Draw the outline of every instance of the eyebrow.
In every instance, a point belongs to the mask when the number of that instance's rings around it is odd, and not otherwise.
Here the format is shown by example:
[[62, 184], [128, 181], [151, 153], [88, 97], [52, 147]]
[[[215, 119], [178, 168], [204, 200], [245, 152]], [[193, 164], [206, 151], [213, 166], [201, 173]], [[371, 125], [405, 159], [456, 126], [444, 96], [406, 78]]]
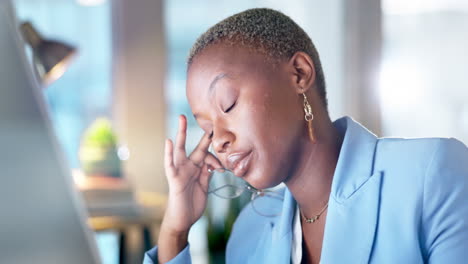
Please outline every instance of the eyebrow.
[[226, 73], [222, 73], [218, 75], [214, 78], [209, 87], [209, 91], [211, 94], [211, 92], [214, 88], [217, 82], [221, 79], [228, 76], [228, 74]]
[[[217, 75], [210, 84], [209, 87], [208, 93], [211, 94], [214, 89], [217, 82], [221, 79], [225, 77], [226, 77], [230, 76], [226, 73], [222, 73], [218, 75]], [[198, 115], [196, 114], [193, 115], [195, 119], [198, 119]]]

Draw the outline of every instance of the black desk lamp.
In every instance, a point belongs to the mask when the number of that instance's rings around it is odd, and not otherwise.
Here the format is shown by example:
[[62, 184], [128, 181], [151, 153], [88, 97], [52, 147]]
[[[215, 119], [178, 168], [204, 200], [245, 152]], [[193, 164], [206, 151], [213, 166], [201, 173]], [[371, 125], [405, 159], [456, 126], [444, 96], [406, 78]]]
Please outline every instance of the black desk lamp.
[[36, 69], [43, 82], [47, 86], [62, 76], [72, 59], [76, 54], [76, 48], [58, 41], [43, 39], [39, 33], [34, 28], [30, 22], [25, 22], [20, 27], [21, 32], [26, 42], [31, 46], [33, 53], [33, 62]]

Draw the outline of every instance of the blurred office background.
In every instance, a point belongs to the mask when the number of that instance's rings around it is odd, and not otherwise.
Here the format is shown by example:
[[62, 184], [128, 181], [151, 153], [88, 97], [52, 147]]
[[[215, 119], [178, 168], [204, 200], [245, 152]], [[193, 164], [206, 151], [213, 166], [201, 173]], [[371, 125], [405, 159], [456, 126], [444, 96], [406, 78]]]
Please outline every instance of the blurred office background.
[[[468, 2], [461, 0], [376, 0], [287, 1], [259, 0], [222, 1], [206, 0], [192, 1], [186, 0], [14, 0], [19, 21], [30, 21], [47, 38], [63, 40], [76, 46], [79, 50], [77, 58], [63, 76], [43, 90], [55, 131], [72, 170], [80, 171], [82, 167], [79, 155], [85, 133], [97, 118], [108, 118], [118, 141], [116, 148], [123, 166], [122, 175], [137, 193], [164, 197], [167, 190], [162, 164], [163, 143], [165, 137], [174, 138], [178, 114], [185, 114], [189, 119], [188, 152], [193, 148], [202, 134], [193, 118], [185, 96], [186, 60], [189, 50], [197, 37], [212, 25], [230, 15], [252, 7], [269, 7], [285, 12], [307, 31], [318, 48], [323, 63], [327, 84], [330, 113], [333, 120], [344, 115], [350, 115], [380, 136], [401, 137], [456, 137], [468, 145], [468, 30]], [[96, 228], [96, 235], [103, 263], [124, 263], [118, 258], [125, 257], [129, 262], [140, 261], [137, 256], [122, 255], [120, 231]], [[209, 258], [207, 231], [211, 223], [205, 215], [195, 226], [190, 234], [194, 263], [207, 263]], [[123, 246], [131, 248], [142, 237], [129, 234], [135, 238]], [[224, 214], [227, 205], [216, 204]], [[150, 234], [154, 243], [158, 230]]]

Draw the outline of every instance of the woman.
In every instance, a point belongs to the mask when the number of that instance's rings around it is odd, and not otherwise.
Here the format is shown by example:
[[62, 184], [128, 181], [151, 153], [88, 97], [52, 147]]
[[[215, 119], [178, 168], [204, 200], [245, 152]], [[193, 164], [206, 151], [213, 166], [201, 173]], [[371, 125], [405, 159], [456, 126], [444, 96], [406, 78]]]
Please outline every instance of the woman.
[[[262, 216], [247, 205], [236, 221], [227, 248], [226, 263], [463, 263], [468, 257], [468, 151], [465, 145], [453, 138], [402, 139], [396, 138], [378, 138], [351, 118], [344, 117], [332, 122], [328, 114], [324, 76], [317, 51], [306, 33], [288, 17], [281, 13], [270, 9], [250, 9], [219, 22], [199, 38], [192, 49], [188, 62], [187, 93], [189, 103], [198, 123], [206, 132], [195, 150], [188, 157], [185, 152], [187, 119], [181, 115], [176, 141], [167, 140], [165, 150], [165, 169], [169, 185], [169, 199], [157, 246], [148, 252], [145, 261], [149, 263], [189, 263], [190, 259], [187, 237], [189, 229], [202, 215], [206, 205], [208, 184], [212, 169], [226, 167], [258, 190], [285, 183], [280, 215], [273, 217]], [[261, 205], [266, 209], [276, 206], [273, 202]], [[212, 143], [216, 157], [207, 151]]]

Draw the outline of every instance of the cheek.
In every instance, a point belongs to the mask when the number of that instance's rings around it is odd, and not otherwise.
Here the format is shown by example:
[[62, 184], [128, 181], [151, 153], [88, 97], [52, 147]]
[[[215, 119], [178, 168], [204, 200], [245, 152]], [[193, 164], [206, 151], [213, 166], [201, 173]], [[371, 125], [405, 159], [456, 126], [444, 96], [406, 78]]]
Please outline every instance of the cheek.
[[299, 111], [287, 108], [293, 104], [282, 104], [270, 93], [263, 93], [265, 94], [250, 97], [252, 99], [244, 104], [240, 112], [239, 117], [240, 124], [239, 129], [239, 133], [255, 151], [257, 155], [257, 159], [250, 180], [252, 185], [256, 187], [271, 187], [279, 183], [286, 178], [286, 174], [293, 158], [292, 151], [298, 139], [298, 127], [301, 123], [302, 118]]
[[255, 112], [258, 126], [267, 144], [277, 151], [285, 151], [291, 142], [298, 134], [298, 126], [302, 117], [300, 113], [300, 105], [296, 103], [296, 98], [292, 97], [291, 94], [267, 92], [263, 94], [262, 100], [258, 100], [254, 105], [260, 105], [259, 110]]
[[258, 88], [250, 87], [250, 91], [244, 95], [242, 108], [240, 108], [239, 121], [242, 134], [254, 140], [251, 144], [263, 146], [267, 150], [276, 151], [287, 151], [289, 143], [301, 133], [298, 129], [302, 122], [303, 118], [301, 105], [297, 95], [292, 92], [289, 93], [285, 90], [277, 90], [273, 92], [274, 88], [262, 86], [266, 88]]

